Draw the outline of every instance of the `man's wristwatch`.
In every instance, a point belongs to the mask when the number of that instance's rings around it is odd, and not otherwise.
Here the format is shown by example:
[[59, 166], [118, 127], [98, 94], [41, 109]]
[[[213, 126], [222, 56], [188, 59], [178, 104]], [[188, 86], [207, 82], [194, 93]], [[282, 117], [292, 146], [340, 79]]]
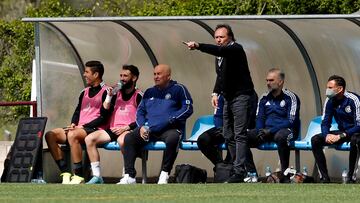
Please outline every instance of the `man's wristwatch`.
[[340, 139], [342, 139], [346, 137], [346, 133], [344, 132], [340, 134], [339, 133]]

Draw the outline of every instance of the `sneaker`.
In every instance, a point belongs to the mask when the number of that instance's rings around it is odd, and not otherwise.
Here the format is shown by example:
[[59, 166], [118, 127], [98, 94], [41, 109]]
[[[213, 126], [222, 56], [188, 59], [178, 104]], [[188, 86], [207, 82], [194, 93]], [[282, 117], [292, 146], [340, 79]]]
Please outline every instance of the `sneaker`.
[[76, 175], [74, 175], [74, 177], [73, 175], [69, 184], [83, 184], [84, 182], [84, 178]]
[[104, 182], [102, 177], [93, 176], [86, 184], [103, 184]]
[[159, 178], [158, 183], [159, 184], [167, 184], [168, 182], [169, 177], [168, 172], [163, 171], [162, 170]]
[[120, 179], [120, 182], [116, 183], [119, 184], [136, 184], [136, 179], [129, 176], [129, 174], [125, 174], [123, 178]]
[[246, 176], [243, 174], [236, 174], [236, 173], [232, 175], [225, 183], [240, 183], [244, 182], [244, 180]]
[[248, 175], [244, 178], [244, 182], [247, 183], [256, 183], [258, 182], [258, 178], [257, 173], [254, 173], [248, 172]]
[[72, 176], [71, 173], [65, 172], [61, 173], [60, 176], [62, 176], [62, 184], [70, 184], [71, 176]]

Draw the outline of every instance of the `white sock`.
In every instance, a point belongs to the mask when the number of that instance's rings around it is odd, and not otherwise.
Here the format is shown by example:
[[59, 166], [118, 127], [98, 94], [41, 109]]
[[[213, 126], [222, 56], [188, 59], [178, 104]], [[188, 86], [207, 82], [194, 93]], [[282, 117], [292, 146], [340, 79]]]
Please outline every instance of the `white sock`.
[[91, 167], [93, 175], [94, 176], [100, 177], [100, 163], [98, 160], [97, 162], [93, 162], [91, 163]]

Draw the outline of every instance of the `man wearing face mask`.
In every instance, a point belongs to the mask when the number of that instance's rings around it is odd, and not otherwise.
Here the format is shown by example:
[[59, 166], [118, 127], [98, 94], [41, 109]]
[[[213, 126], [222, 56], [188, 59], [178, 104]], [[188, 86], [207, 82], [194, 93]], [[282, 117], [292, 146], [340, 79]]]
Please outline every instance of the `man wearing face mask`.
[[[360, 100], [358, 95], [354, 93], [346, 91], [346, 81], [340, 76], [334, 75], [328, 78], [326, 93], [327, 99], [325, 100], [324, 109], [321, 126], [321, 133], [313, 136], [311, 140], [313, 153], [321, 176], [320, 178], [320, 182], [329, 184], [330, 180], [328, 173], [325, 156], [323, 150], [324, 146], [335, 144], [340, 144], [350, 141], [349, 168], [348, 175], [348, 182], [352, 183], [356, 181], [352, 178], [354, 171], [358, 152], [360, 149]], [[339, 130], [335, 131], [330, 131], [332, 120], [334, 118], [338, 125]]]
[[[276, 142], [281, 165], [281, 170], [282, 174], [289, 166], [290, 148], [289, 146], [290, 142], [297, 139], [300, 123], [299, 119], [300, 101], [296, 94], [286, 89], [283, 89], [284, 83], [285, 75], [279, 68], [273, 68], [268, 71], [266, 78], [268, 92], [262, 95], [258, 105], [256, 120], [256, 128], [252, 130], [248, 131], [249, 145], [251, 147], [256, 147], [260, 144], [272, 141]], [[289, 181], [288, 177], [282, 177], [280, 181], [285, 183]], [[249, 162], [253, 163], [251, 152], [249, 149]]]

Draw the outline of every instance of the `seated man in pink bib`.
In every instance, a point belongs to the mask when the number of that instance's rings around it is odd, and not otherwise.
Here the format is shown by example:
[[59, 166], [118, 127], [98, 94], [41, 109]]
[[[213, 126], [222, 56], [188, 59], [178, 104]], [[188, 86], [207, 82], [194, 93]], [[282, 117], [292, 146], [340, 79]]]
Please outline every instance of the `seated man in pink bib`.
[[[82, 173], [83, 169], [82, 164], [82, 148], [81, 144], [84, 143], [84, 140], [87, 135], [99, 129], [104, 129], [107, 119], [111, 114], [110, 110], [103, 108], [102, 104], [105, 100], [107, 94], [105, 85], [102, 79], [104, 72], [104, 67], [102, 63], [98, 61], [88, 61], [85, 65], [85, 69], [83, 75], [85, 79], [87, 86], [81, 93], [79, 97], [79, 102], [76, 108], [69, 126], [62, 128], [56, 128], [46, 133], [45, 136], [47, 144], [52, 155], [61, 172], [62, 180], [62, 184], [78, 184], [84, 182], [84, 179]], [[71, 155], [74, 165], [74, 174], [73, 176], [64, 159], [64, 155], [59, 145], [60, 144], [70, 144]]]
[[135, 123], [137, 107], [142, 99], [142, 95], [141, 91], [135, 88], [139, 75], [139, 71], [137, 67], [133, 65], [124, 65], [120, 73], [120, 82], [113, 88], [109, 87], [107, 96], [103, 106], [106, 109], [113, 109], [113, 113], [110, 119], [110, 125], [108, 129], [95, 131], [86, 137], [85, 141], [91, 165], [93, 176], [91, 180], [86, 184], [100, 184], [104, 183], [103, 179], [100, 174], [100, 158], [97, 145], [106, 143], [112, 141], [117, 141], [122, 151], [125, 136], [138, 125]]

